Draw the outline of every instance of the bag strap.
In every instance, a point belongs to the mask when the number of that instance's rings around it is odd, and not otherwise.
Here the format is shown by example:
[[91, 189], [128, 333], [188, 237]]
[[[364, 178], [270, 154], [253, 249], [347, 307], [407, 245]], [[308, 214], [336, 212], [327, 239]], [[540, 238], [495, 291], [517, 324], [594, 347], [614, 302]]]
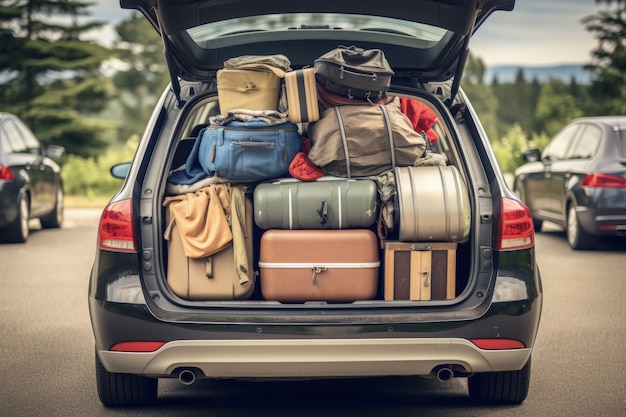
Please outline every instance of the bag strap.
[[396, 165], [395, 151], [393, 139], [393, 135], [390, 121], [388, 112], [386, 106], [382, 104], [379, 104], [380, 109], [381, 109], [387, 130], [388, 137], [390, 145], [391, 160], [392, 164], [392, 169], [394, 169]]
[[349, 153], [348, 149], [348, 145], [345, 131], [342, 117], [338, 106], [334, 106], [335, 112], [337, 117], [343, 145], [345, 154], [346, 164], [347, 178], [351, 178], [351, 171]]

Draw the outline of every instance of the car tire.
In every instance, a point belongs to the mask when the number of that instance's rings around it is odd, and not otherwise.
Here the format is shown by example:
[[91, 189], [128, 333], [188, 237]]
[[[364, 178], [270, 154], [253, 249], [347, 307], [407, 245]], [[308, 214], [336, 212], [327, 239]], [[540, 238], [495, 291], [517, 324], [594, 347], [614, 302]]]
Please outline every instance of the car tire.
[[586, 232], [581, 226], [576, 213], [576, 205], [572, 202], [568, 207], [566, 227], [566, 234], [567, 240], [571, 248], [575, 250], [588, 250], [595, 249], [598, 245], [598, 238]]
[[529, 359], [525, 366], [520, 371], [510, 371], [483, 373], [476, 374], [468, 378], [468, 385], [470, 398], [475, 401], [480, 403], [497, 404], [519, 404], [525, 400], [529, 391], [531, 360]]
[[100, 401], [104, 405], [108, 407], [133, 406], [148, 405], [156, 401], [158, 389], [158, 379], [143, 377], [131, 374], [119, 373], [111, 373], [106, 370], [96, 354], [96, 369], [97, 389]]
[[40, 217], [40, 221], [42, 228], [59, 228], [62, 226], [64, 213], [64, 196], [63, 192], [62, 187], [58, 186], [56, 200], [54, 210], [49, 214], [41, 218]]
[[29, 221], [30, 217], [29, 204], [29, 199], [26, 193], [23, 192], [18, 203], [18, 212], [15, 221], [10, 225], [0, 231], [0, 234], [3, 242], [10, 243], [24, 243], [27, 241], [29, 234]]

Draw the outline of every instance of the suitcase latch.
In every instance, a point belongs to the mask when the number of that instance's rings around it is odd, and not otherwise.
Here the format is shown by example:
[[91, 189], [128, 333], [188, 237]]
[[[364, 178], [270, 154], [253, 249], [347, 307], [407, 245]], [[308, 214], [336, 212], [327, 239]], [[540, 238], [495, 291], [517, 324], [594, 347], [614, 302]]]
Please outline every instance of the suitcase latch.
[[319, 217], [318, 218], [320, 222], [321, 225], [323, 226], [327, 223], [328, 219], [328, 205], [326, 201], [322, 201], [320, 208], [317, 212]]
[[315, 267], [311, 267], [312, 273], [312, 284], [315, 285], [316, 285], [316, 275], [325, 271], [329, 268], [325, 267], [313, 266]]

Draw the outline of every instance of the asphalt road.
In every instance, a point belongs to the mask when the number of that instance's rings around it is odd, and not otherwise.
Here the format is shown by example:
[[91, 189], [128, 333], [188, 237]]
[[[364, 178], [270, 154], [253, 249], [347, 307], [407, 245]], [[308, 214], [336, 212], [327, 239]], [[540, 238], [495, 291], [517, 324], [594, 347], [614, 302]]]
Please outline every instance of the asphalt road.
[[446, 383], [418, 378], [381, 378], [352, 380], [267, 383], [232, 381], [200, 381], [188, 388], [173, 380], [161, 380], [158, 406], [139, 409], [106, 409], [97, 400], [93, 360], [93, 341], [87, 309], [87, 282], [95, 247], [97, 212], [68, 210], [65, 226], [62, 230], [33, 230], [27, 245], [0, 244], [0, 416], [187, 416], [194, 415], [239, 417], [244, 416], [418, 416], [626, 416], [626, 309], [624, 301], [626, 290], [626, 244], [593, 252], [574, 252], [569, 249], [561, 232], [552, 229], [537, 236], [537, 252], [543, 276], [545, 299], [541, 326], [533, 357], [531, 389], [527, 400], [520, 406], [498, 407], [477, 406], [468, 401], [465, 379], [457, 379]]

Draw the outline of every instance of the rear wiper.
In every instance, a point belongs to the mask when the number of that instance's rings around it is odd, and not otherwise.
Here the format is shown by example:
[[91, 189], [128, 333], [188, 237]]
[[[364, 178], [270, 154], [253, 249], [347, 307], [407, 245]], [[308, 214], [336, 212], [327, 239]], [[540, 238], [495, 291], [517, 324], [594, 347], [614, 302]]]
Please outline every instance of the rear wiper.
[[332, 29], [334, 30], [339, 29], [343, 29], [340, 27], [332, 27], [332, 28], [328, 25], [308, 25], [304, 24], [297, 27], [289, 27], [288, 30], [297, 30], [301, 29], [310, 30], [325, 30]]

